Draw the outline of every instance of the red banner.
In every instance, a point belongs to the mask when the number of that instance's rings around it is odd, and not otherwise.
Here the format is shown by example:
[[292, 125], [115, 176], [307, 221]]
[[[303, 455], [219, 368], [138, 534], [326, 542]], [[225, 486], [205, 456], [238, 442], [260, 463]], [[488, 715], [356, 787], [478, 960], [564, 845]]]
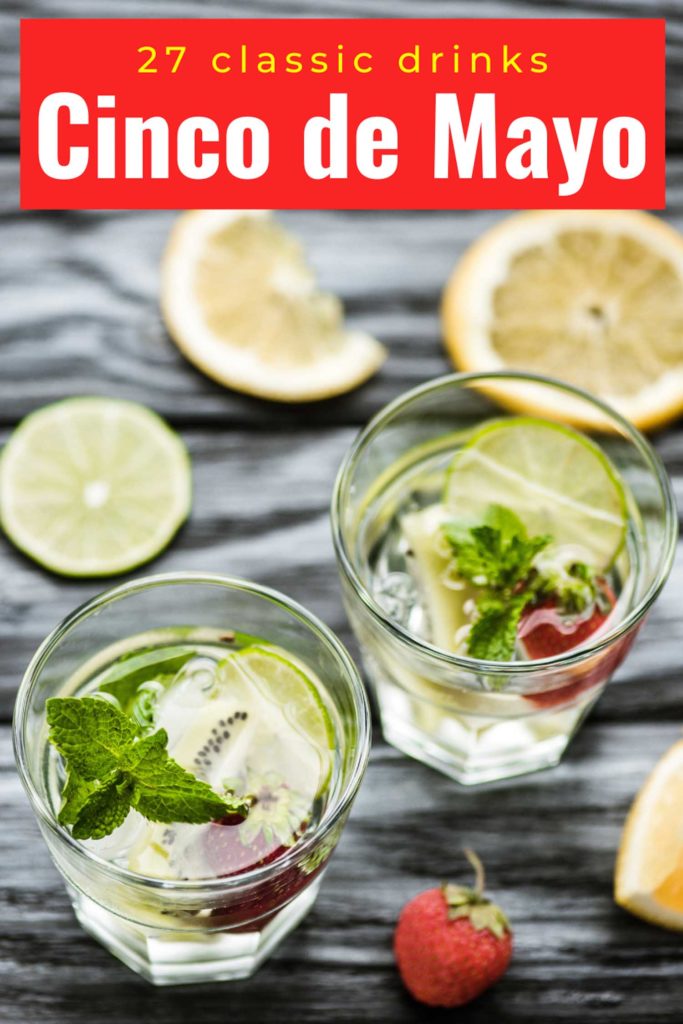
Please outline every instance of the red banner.
[[407, 208], [664, 207], [664, 21], [656, 20], [159, 20], [24, 20], [21, 29], [21, 204], [23, 208]]

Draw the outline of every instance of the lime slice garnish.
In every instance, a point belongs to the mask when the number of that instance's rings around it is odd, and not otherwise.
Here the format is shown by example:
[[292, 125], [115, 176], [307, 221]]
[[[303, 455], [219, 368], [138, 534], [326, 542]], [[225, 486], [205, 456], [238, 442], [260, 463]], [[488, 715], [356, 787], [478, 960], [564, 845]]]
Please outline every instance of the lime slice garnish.
[[335, 744], [334, 727], [328, 710], [315, 683], [301, 668], [278, 651], [258, 646], [251, 646], [231, 655], [220, 664], [225, 668], [238, 661], [240, 668], [248, 673], [264, 695], [281, 707], [287, 719], [318, 748], [332, 749]]
[[571, 428], [541, 419], [514, 417], [486, 424], [455, 456], [448, 470], [443, 501], [452, 517], [479, 525], [487, 508], [492, 505], [500, 505], [510, 509], [520, 517], [530, 535], [549, 534], [556, 546], [570, 545], [582, 548], [594, 568], [601, 572], [611, 565], [622, 547], [626, 536], [628, 509], [624, 486], [617, 472], [603, 451], [585, 435]]
[[231, 686], [232, 677], [241, 682], [245, 673], [263, 696], [280, 708], [288, 722], [318, 750], [322, 763], [320, 792], [327, 788], [333, 763], [329, 752], [335, 748], [335, 732], [330, 713], [324, 702], [317, 685], [304, 670], [279, 651], [253, 645], [229, 656], [221, 664], [223, 685]]
[[75, 398], [52, 404], [28, 416], [16, 429], [5, 448], [0, 463], [0, 519], [7, 534], [19, 549], [47, 568], [67, 576], [102, 576], [125, 572], [155, 557], [168, 543], [189, 513], [191, 501], [191, 474], [188, 454], [181, 440], [155, 413], [135, 403], [101, 398]]

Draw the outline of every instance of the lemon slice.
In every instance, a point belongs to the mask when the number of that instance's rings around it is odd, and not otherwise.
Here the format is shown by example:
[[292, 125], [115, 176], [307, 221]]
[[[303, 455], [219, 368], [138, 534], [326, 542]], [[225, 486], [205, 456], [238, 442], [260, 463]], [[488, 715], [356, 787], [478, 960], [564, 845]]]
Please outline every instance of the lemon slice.
[[[484, 234], [464, 255], [445, 288], [442, 313], [445, 344], [457, 368], [472, 371], [511, 369], [533, 371], [562, 379], [600, 396], [644, 430], [662, 425], [683, 411], [683, 236], [655, 216], [635, 211], [529, 211], [510, 217]], [[563, 419], [576, 425], [601, 425], [601, 414], [573, 396], [555, 393], [549, 401], [538, 387], [515, 390], [511, 400], [517, 410]]]
[[186, 357], [212, 378], [229, 387], [268, 399], [289, 402], [319, 400], [351, 390], [373, 375], [385, 359], [386, 351], [370, 334], [344, 329], [342, 304], [335, 296], [319, 291], [299, 243], [264, 211], [199, 211], [182, 214], [173, 229], [163, 258], [161, 304], [168, 330]]
[[50, 405], [28, 416], [14, 431], [0, 459], [0, 521], [9, 538], [30, 557], [52, 571], [68, 576], [91, 577], [123, 573], [155, 557], [168, 543], [189, 513], [191, 501], [191, 474], [188, 454], [181, 440], [155, 413], [135, 403], [99, 398], [74, 398]]
[[619, 850], [615, 874], [615, 898], [617, 903], [634, 914], [662, 927], [683, 931], [683, 741], [678, 741], [658, 763], [635, 800], [627, 819]]
[[460, 645], [459, 631], [470, 622], [465, 612], [465, 606], [468, 600], [476, 596], [476, 588], [464, 582], [461, 589], [455, 589], [445, 583], [450, 557], [443, 549], [443, 544], [440, 540], [441, 528], [453, 515], [439, 502], [418, 511], [405, 514], [401, 520], [401, 529], [410, 549], [410, 563], [419, 586], [429, 619], [432, 643], [447, 651], [456, 651]]
[[513, 417], [488, 423], [456, 454], [448, 470], [443, 501], [453, 518], [480, 524], [488, 507], [495, 504], [507, 507], [518, 515], [530, 535], [550, 534], [556, 546], [569, 545], [597, 571], [610, 567], [624, 544], [627, 526], [627, 498], [619, 476], [603, 451], [589, 438], [575, 430], [549, 421], [527, 417]]

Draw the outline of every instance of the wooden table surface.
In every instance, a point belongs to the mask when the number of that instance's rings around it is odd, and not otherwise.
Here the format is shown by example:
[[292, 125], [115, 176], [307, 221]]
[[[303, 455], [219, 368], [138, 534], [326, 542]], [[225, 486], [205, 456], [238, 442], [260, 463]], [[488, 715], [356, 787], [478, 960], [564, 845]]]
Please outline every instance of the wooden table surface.
[[[97, 582], [66, 582], [41, 571], [0, 539], [0, 1021], [10, 1024], [183, 1024], [314, 1022], [425, 1022], [451, 1018], [416, 1005], [402, 990], [392, 963], [392, 928], [404, 900], [462, 868], [462, 844], [476, 848], [487, 865], [492, 887], [514, 921], [516, 949], [510, 972], [496, 988], [456, 1016], [462, 1022], [679, 1023], [683, 1018], [683, 936], [655, 929], [621, 912], [610, 899], [613, 863], [624, 815], [645, 774], [680, 731], [682, 717], [683, 561], [679, 554], [671, 579], [632, 653], [558, 770], [469, 791], [395, 752], [376, 737], [367, 777], [313, 913], [252, 981], [231, 984], [157, 991], [123, 967], [78, 928], [14, 771], [10, 735], [12, 705], [21, 674], [40, 639], [72, 608], [101, 589]], [[351, 16], [414, 15], [419, 7], [408, 0], [305, 0], [228, 3], [137, 0], [5, 0], [0, 18], [0, 445], [23, 415], [51, 400], [76, 394], [103, 394], [144, 401], [169, 419], [189, 445], [194, 464], [195, 496], [192, 519], [150, 571], [209, 569], [247, 576], [285, 591], [318, 613], [356, 652], [340, 602], [328, 521], [328, 504], [335, 471], [358, 427], [387, 400], [448, 368], [440, 343], [437, 307], [441, 286], [463, 247], [500, 216], [494, 213], [285, 213], [281, 219], [304, 240], [324, 284], [342, 295], [351, 324], [373, 331], [391, 350], [387, 365], [371, 383], [347, 397], [303, 409], [270, 405], [222, 390], [185, 363], [164, 332], [157, 309], [158, 261], [172, 213], [16, 213], [17, 149], [17, 17], [22, 16]], [[666, 217], [683, 230], [683, 7], [680, 3], [441, 2], [422, 0], [420, 16], [668, 16], [669, 57], [669, 205]], [[655, 439], [683, 501], [683, 430], [679, 425]]]

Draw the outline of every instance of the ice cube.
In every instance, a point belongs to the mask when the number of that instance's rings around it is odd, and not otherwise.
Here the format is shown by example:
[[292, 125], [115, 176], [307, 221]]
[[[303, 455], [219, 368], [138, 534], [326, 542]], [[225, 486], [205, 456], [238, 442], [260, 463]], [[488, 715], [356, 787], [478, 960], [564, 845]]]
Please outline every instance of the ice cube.
[[404, 572], [392, 572], [380, 578], [376, 578], [374, 582], [373, 593], [376, 600], [389, 617], [404, 627], [409, 628], [412, 612], [418, 601], [418, 596], [415, 582], [409, 574]]

